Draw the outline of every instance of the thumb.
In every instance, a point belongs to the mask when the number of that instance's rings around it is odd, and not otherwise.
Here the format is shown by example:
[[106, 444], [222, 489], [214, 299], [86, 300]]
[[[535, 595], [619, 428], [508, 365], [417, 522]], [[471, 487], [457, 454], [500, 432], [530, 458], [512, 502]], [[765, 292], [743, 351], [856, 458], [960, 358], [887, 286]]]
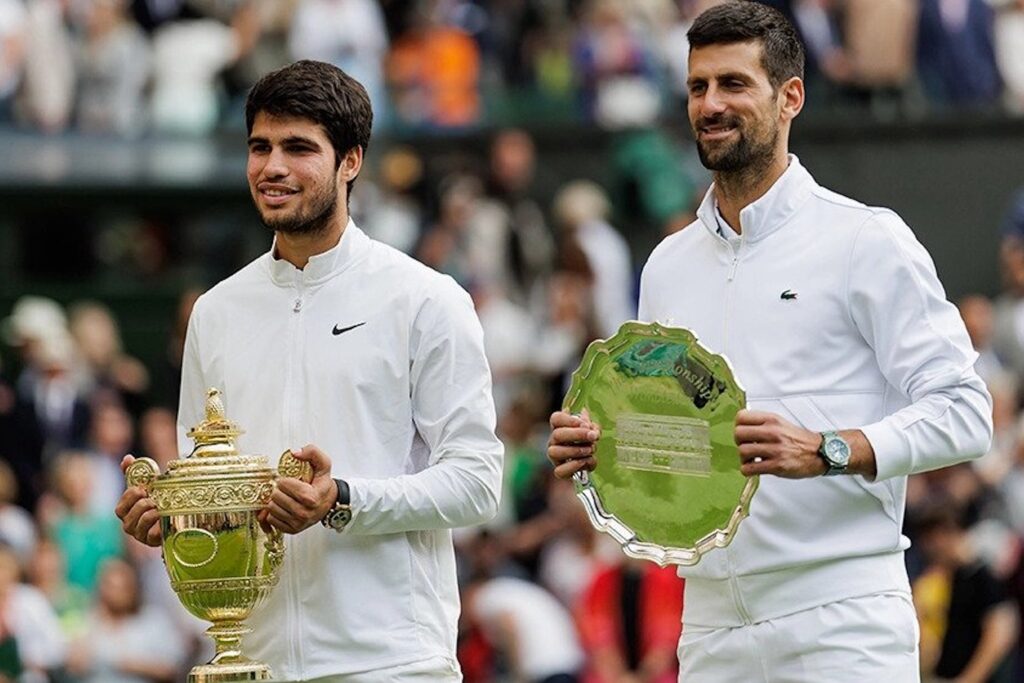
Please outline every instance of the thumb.
[[293, 452], [296, 459], [310, 463], [313, 469], [313, 475], [314, 479], [325, 475], [330, 476], [332, 469], [332, 464], [329, 456], [318, 447], [312, 444], [309, 444]]
[[126, 473], [128, 468], [135, 462], [135, 458], [132, 455], [128, 454], [123, 457], [121, 462], [120, 467], [123, 473]]

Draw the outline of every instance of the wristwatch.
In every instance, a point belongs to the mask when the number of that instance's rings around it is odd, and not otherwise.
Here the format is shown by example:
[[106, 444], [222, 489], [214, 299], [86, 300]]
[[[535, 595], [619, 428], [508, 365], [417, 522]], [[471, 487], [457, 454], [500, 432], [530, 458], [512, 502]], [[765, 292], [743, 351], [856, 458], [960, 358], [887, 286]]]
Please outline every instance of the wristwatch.
[[337, 497], [334, 504], [321, 521], [321, 523], [325, 528], [332, 529], [337, 532], [342, 532], [352, 518], [352, 512], [350, 504], [350, 493], [348, 484], [344, 480], [338, 479], [334, 479], [337, 489]]
[[851, 457], [851, 449], [847, 441], [834, 431], [822, 432], [822, 442], [818, 450], [818, 454], [824, 461], [827, 467], [824, 476], [831, 476], [845, 474]]

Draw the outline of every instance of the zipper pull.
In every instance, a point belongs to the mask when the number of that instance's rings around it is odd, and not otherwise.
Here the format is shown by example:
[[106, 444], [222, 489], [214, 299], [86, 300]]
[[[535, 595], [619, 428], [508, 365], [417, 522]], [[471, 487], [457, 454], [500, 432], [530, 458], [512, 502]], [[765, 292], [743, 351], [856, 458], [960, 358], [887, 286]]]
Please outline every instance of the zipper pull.
[[728, 277], [728, 281], [731, 282], [734, 278], [738, 265], [738, 255], [734, 254], [731, 267], [729, 273]]
[[302, 307], [302, 299], [300, 298], [296, 298], [293, 310], [295, 312], [300, 312], [300, 311]]

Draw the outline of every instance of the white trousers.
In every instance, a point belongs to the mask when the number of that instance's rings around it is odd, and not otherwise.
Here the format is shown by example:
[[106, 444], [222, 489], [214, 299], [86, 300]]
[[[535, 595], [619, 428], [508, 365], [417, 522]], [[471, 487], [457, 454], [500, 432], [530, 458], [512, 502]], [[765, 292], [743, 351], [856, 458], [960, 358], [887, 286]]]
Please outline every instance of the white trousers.
[[694, 628], [684, 624], [678, 651], [680, 662], [679, 683], [865, 683], [919, 683], [918, 624], [910, 595], [905, 593], [888, 593], [840, 601], [748, 626], [718, 629]]
[[311, 680], [305, 683], [461, 683], [462, 677], [460, 669], [454, 661], [444, 657], [435, 657], [429, 659], [401, 666], [347, 675], [330, 676]]

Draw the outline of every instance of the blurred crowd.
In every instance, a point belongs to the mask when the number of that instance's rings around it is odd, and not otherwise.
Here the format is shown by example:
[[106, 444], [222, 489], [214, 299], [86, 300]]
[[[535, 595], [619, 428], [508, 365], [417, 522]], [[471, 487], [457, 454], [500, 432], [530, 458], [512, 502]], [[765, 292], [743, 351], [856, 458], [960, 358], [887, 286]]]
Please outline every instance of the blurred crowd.
[[[408, 148], [392, 147], [368, 176], [357, 181], [351, 209], [364, 230], [452, 276], [470, 292], [482, 323], [493, 379], [499, 434], [506, 447], [505, 491], [500, 512], [490, 525], [455, 532], [464, 609], [460, 625], [459, 656], [468, 682], [537, 681], [553, 676], [591, 683], [674, 681], [684, 586], [671, 570], [625, 558], [613, 541], [593, 530], [569, 483], [553, 479], [545, 455], [548, 414], [559, 405], [585, 346], [635, 316], [637, 265], [642, 259], [624, 239], [622, 202], [630, 195], [582, 178], [554, 184], [551, 199], [540, 199], [535, 144], [524, 130], [506, 129], [494, 134], [486, 157], [476, 166], [456, 162], [427, 185], [424, 161]], [[184, 612], [171, 591], [159, 554], [125, 536], [111, 510], [124, 486], [118, 463], [129, 452], [165, 463], [178, 456], [174, 407], [185, 323], [200, 288], [183, 291], [159, 362], [143, 363], [122, 345], [119, 322], [99, 301], [58, 302], [38, 296], [23, 296], [0, 323], [6, 361], [0, 384], [0, 681], [147, 682], [182, 680], [184, 670], [211, 654], [201, 623]], [[1019, 626], [1024, 598], [1024, 192], [1006, 215], [1000, 255], [1005, 290], [994, 300], [978, 293], [957, 301], [979, 356], [977, 367], [993, 393], [996, 436], [992, 451], [979, 461], [911, 478], [906, 526], [915, 543], [907, 555], [921, 619], [923, 670], [939, 681], [964, 668], [981, 649], [1003, 662], [1003, 681], [1020, 681], [1024, 644]], [[660, 192], [651, 224], [663, 234], [686, 225], [705, 178], [687, 175], [680, 153], [658, 186], [677, 190]], [[265, 250], [270, 236], [251, 227], [251, 233]]]
[[[449, 131], [546, 115], [618, 128], [647, 124], [676, 109], [685, 91], [688, 25], [714, 0], [111, 0], [0, 0], [0, 122], [52, 133], [69, 130], [131, 137], [150, 132], [201, 136], [224, 122], [237, 126], [244, 93], [260, 74], [296, 59], [310, 58], [335, 63], [367, 85], [380, 129]], [[767, 0], [793, 19], [808, 49], [809, 107], [864, 106], [881, 115], [961, 106], [1024, 113], [1024, 0]]]
[[[615, 136], [602, 181], [558, 178], [537, 165], [534, 140], [520, 129], [496, 131], [483, 160], [451, 153], [426, 160], [410, 148], [394, 145], [375, 158], [355, 185], [352, 214], [367, 233], [454, 277], [472, 296], [484, 330], [507, 466], [502, 509], [487, 527], [456, 532], [463, 605], [458, 653], [467, 682], [536, 681], [555, 676], [592, 683], [673, 682], [683, 600], [682, 583], [672, 570], [626, 559], [612, 541], [592, 529], [569, 484], [553, 479], [544, 454], [547, 416], [558, 405], [585, 346], [635, 316], [637, 270], [636, 231], [656, 236], [685, 226], [706, 180], [657, 129], [635, 130]], [[118, 135], [206, 133], [227, 119], [239, 126], [238, 98], [258, 74], [298, 57], [333, 61], [368, 85], [381, 126], [458, 130], [484, 122], [500, 91], [517, 92], [565, 104], [580, 117], [613, 128], [648, 122], [683, 95], [687, 24], [703, 5], [655, 0], [523, 0], [518, 2], [314, 0], [0, 0], [0, 119], [54, 133], [67, 129]], [[171, 590], [159, 553], [125, 537], [112, 511], [124, 483], [117, 463], [129, 452], [165, 463], [178, 456], [175, 420], [177, 378], [186, 319], [201, 288], [183, 289], [160, 359], [144, 363], [122, 344], [119, 320], [100, 302], [21, 297], [0, 324], [4, 363], [0, 377], [0, 682], [138, 683], [182, 680], [186, 669], [213, 654], [202, 623], [184, 612]], [[996, 437], [992, 452], [976, 462], [911, 478], [906, 530], [915, 543], [908, 555], [921, 620], [923, 672], [938, 679], [954, 678], [983, 646], [1002, 662], [1001, 681], [1022, 681], [1024, 571], [1024, 193], [1007, 212], [1000, 255], [1005, 290], [995, 299], [975, 294], [957, 301], [979, 355], [978, 368], [993, 394]], [[977, 0], [796, 0], [781, 7], [795, 20], [809, 48], [810, 106], [912, 107], [918, 105], [1024, 108], [1024, 3]], [[120, 224], [95, 234], [113, 265], [152, 275], [173, 260], [202, 262], [211, 281], [241, 265], [237, 241], [265, 250], [270, 236], [253, 227], [177, 226], [203, 234], [203, 253], [171, 253], [179, 232], [169, 223], [146, 219], [119, 239]]]

